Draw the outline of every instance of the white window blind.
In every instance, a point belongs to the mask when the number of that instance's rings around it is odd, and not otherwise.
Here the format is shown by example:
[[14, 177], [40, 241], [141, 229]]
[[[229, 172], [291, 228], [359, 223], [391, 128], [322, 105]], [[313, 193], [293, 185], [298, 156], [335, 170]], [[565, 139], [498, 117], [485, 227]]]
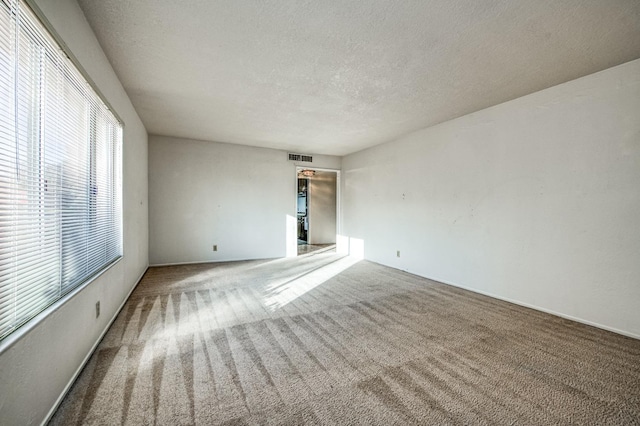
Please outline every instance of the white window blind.
[[5, 337], [63, 296], [90, 279], [122, 255], [121, 164], [122, 126], [30, 9], [22, 0], [0, 0], [0, 339]]

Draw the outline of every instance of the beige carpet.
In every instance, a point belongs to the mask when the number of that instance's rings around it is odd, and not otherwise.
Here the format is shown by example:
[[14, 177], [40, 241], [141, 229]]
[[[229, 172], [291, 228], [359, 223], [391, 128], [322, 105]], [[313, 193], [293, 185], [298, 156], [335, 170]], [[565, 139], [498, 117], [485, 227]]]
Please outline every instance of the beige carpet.
[[153, 268], [148, 271], [51, 421], [55, 425], [92, 424], [206, 424], [379, 424], [640, 424], [640, 341], [604, 331], [444, 285], [365, 261], [356, 263], [333, 253], [318, 253], [291, 259]]

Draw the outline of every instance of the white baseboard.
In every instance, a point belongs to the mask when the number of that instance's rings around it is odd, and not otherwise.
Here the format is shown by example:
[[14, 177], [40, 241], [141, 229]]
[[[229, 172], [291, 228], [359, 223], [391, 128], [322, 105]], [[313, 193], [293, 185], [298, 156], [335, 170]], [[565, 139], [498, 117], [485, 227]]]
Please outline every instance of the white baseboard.
[[454, 283], [434, 277], [418, 274], [414, 272], [371, 260], [371, 262], [378, 263], [382, 265], [437, 282], [466, 290], [510, 303], [528, 308], [580, 323], [608, 331], [628, 337], [640, 340], [640, 335], [580, 318], [521, 301], [497, 295], [493, 293]]
[[148, 269], [148, 265], [138, 278], [125, 298], [105, 327], [96, 341], [77, 369], [74, 373], [61, 394], [45, 417], [44, 421], [40, 425], [45, 426], [51, 419], [66, 395], [89, 360], [122, 309]]
[[227, 261], [206, 260], [204, 261], [192, 261], [182, 262], [168, 263], [150, 264], [149, 267], [161, 267], [170, 266], [189, 265], [201, 264], [210, 263], [216, 263], [225, 262]]
[[591, 321], [569, 315], [542, 307], [535, 305], [501, 296], [488, 292], [457, 284], [445, 281], [440, 279], [424, 276], [407, 271], [404, 271], [424, 278], [441, 283], [480, 294], [493, 298], [511, 303], [546, 313], [563, 318], [587, 325], [591, 326], [622, 335], [640, 340], [640, 335], [639, 335]]
[[178, 262], [170, 263], [150, 264], [149, 267], [161, 267], [170, 266], [191, 265], [213, 263], [220, 263], [235, 262], [246, 261], [265, 260], [284, 259], [284, 257], [275, 257], [273, 258], [260, 258], [238, 259], [211, 260], [197, 261]]

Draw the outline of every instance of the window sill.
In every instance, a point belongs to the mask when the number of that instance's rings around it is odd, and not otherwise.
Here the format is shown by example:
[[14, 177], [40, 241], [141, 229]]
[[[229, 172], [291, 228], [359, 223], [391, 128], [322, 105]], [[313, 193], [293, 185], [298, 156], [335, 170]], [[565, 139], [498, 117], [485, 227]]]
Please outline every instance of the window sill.
[[0, 356], [33, 330], [41, 323], [58, 310], [101, 276], [121, 261], [123, 257], [120, 256], [102, 269], [82, 284], [72, 290], [50, 305], [41, 312], [0, 341]]

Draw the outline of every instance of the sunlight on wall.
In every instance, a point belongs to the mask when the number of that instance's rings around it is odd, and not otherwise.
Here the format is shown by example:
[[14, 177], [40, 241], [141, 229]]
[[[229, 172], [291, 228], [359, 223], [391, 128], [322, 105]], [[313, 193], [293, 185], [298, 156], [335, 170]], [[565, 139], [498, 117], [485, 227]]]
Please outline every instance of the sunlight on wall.
[[350, 257], [360, 260], [360, 259], [364, 259], [364, 240], [357, 238], [349, 237], [349, 253]]
[[337, 234], [336, 237], [336, 253], [345, 255], [349, 254], [349, 238], [346, 236], [342, 236], [344, 235]]
[[317, 287], [360, 261], [359, 259], [347, 256], [338, 259], [330, 263], [292, 280], [282, 283], [275, 283], [267, 288], [267, 295], [264, 299], [265, 306], [272, 311], [279, 309]]
[[297, 219], [290, 215], [286, 215], [286, 257], [293, 257], [297, 256]]

